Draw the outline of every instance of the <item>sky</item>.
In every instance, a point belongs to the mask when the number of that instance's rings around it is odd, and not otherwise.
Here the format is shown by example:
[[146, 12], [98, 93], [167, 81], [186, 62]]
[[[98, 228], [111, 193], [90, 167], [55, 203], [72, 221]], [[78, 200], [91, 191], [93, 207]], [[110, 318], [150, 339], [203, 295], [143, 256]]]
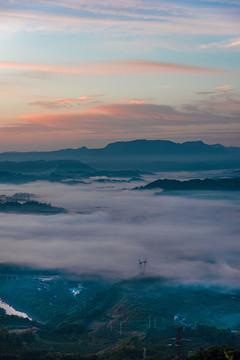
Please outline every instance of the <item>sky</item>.
[[168, 0], [57, 0], [0, 0], [0, 151], [54, 150], [68, 147], [77, 148], [82, 146], [101, 147], [118, 140], [149, 139], [167, 139], [178, 142], [202, 140], [209, 144], [220, 143], [226, 146], [240, 146], [240, 0]]
[[72, 186], [62, 184], [39, 182], [20, 185], [0, 185], [1, 194], [12, 195], [16, 192], [30, 192], [38, 196], [37, 201], [51, 201], [53, 205], [65, 207], [70, 213], [49, 216], [28, 214], [1, 214], [0, 220], [1, 234], [1, 248], [0, 259], [1, 263], [13, 263], [51, 269], [58, 268], [79, 273], [89, 273], [120, 278], [126, 278], [139, 275], [138, 260], [148, 258], [146, 275], [156, 275], [183, 283], [214, 284], [224, 286], [239, 287], [239, 273], [240, 263], [239, 240], [240, 224], [239, 220], [240, 208], [240, 195], [236, 193], [210, 192], [196, 196], [186, 195], [156, 195], [151, 191], [130, 191], [135, 183], [97, 183], [92, 179], [91, 183]]

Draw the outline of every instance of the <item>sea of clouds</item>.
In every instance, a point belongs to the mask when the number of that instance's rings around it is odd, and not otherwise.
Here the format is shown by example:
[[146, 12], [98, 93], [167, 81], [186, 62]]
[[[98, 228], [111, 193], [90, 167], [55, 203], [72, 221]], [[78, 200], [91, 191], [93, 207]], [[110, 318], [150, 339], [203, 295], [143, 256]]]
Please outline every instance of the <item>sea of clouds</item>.
[[[66, 208], [69, 213], [56, 215], [0, 214], [0, 263], [13, 263], [53, 269], [59, 268], [80, 273], [100, 274], [112, 277], [129, 277], [139, 275], [138, 260], [148, 258], [146, 274], [160, 276], [186, 283], [203, 283], [235, 286], [240, 280], [240, 192], [172, 193], [162, 193], [155, 195], [153, 191], [132, 191], [131, 188], [144, 184], [135, 182], [108, 182], [100, 183], [92, 179], [88, 183], [71, 186], [58, 183], [39, 182], [20, 185], [0, 185], [0, 194], [12, 195], [17, 192], [28, 192], [37, 195], [37, 200]], [[183, 174], [183, 179], [188, 176]]]

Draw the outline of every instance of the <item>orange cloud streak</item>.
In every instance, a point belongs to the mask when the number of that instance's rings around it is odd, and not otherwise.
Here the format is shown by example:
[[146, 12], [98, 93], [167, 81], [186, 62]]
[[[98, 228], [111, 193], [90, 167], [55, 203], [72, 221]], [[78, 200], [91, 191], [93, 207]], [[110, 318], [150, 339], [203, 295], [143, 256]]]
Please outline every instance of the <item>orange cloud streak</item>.
[[232, 86], [230, 85], [222, 85], [224, 86], [215, 87], [214, 90], [220, 90], [227, 91], [232, 89]]
[[60, 130], [75, 129], [87, 129], [91, 131], [95, 131], [98, 129], [104, 129], [105, 131], [109, 128], [126, 128], [126, 132], [131, 128], [135, 128], [139, 126], [146, 128], [159, 125], [164, 123], [169, 126], [173, 126], [180, 122], [194, 122], [198, 120], [198, 115], [194, 118], [193, 114], [182, 113], [171, 107], [152, 104], [108, 104], [85, 109], [81, 112], [70, 112], [66, 114], [61, 113], [45, 114], [37, 114], [22, 116], [21, 118], [31, 124], [38, 124], [52, 129], [56, 128]]
[[140, 100], [130, 100], [129, 102], [132, 104], [144, 104], [144, 101]]
[[231, 42], [233, 43], [226, 45], [229, 47], [231, 47], [240, 46], [240, 41], [235, 41], [237, 42]]
[[[199, 134], [208, 134], [213, 129], [215, 136], [221, 134], [221, 129], [234, 129], [235, 133], [239, 130], [239, 117], [237, 112], [234, 116], [234, 112], [230, 118], [224, 108], [226, 105], [226, 100], [222, 107], [221, 113], [213, 111], [211, 103], [199, 104], [199, 106], [190, 106], [178, 111], [175, 107], [153, 104], [107, 104], [94, 107], [90, 107], [79, 112], [36, 114], [23, 116], [16, 122], [11, 125], [0, 127], [0, 133], [1, 143], [5, 144], [7, 138], [7, 144], [19, 144], [19, 139], [26, 144], [32, 144], [33, 148], [44, 142], [52, 147], [54, 143], [59, 144], [69, 144], [73, 141], [86, 140], [102, 141], [107, 139], [116, 140], [131, 138], [162, 138], [164, 132], [168, 136], [172, 136], [182, 134], [184, 138], [195, 131]], [[227, 106], [229, 106], [229, 99], [227, 99]], [[234, 106], [238, 106], [235, 102]]]
[[[83, 130], [96, 133], [98, 131], [108, 131], [112, 132], [117, 131], [135, 131], [139, 126], [143, 129], [150, 129], [155, 127], [164, 126], [174, 127], [175, 126], [192, 126], [198, 124], [229, 123], [228, 109], [235, 110], [239, 109], [239, 101], [230, 100], [221, 98], [222, 102], [221, 107], [222, 115], [213, 111], [215, 108], [219, 110], [219, 102], [202, 102], [196, 106], [190, 107], [184, 111], [180, 111], [172, 107], [168, 106], [153, 104], [108, 104], [87, 108], [80, 112], [57, 113], [49, 114], [36, 114], [23, 116], [20, 118], [30, 124], [40, 125], [49, 129], [68, 130]], [[236, 123], [237, 116], [232, 115], [231, 122]]]

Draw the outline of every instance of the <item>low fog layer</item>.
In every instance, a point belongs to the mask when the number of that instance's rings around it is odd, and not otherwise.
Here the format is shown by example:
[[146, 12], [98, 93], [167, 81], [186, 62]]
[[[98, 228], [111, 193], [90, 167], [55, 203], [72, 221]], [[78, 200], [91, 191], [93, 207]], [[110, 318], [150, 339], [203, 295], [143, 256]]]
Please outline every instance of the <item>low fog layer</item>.
[[52, 268], [62, 268], [80, 273], [100, 273], [104, 275], [126, 277], [139, 274], [138, 259], [148, 258], [146, 273], [150, 275], [157, 275], [186, 282], [194, 282], [236, 285], [240, 280], [240, 247], [239, 243], [240, 225], [240, 193], [211, 194], [200, 197], [165, 195], [156, 196], [152, 191], [131, 191], [129, 188], [140, 185], [136, 183], [100, 183], [80, 184], [74, 186], [40, 182], [16, 186], [12, 185], [0, 185], [0, 193], [9, 195], [18, 192], [28, 192], [38, 195], [38, 201], [52, 202], [54, 206], [65, 207], [70, 213], [50, 216], [2, 214], [0, 218], [1, 238], [0, 263], [9, 262]]

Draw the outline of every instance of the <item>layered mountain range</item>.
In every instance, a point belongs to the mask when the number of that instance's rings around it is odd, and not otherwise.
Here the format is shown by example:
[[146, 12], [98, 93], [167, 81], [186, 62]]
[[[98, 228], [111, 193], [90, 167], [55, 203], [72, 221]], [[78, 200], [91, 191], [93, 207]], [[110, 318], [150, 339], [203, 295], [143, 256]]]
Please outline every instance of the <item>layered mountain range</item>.
[[98, 170], [118, 170], [129, 169], [145, 171], [161, 171], [184, 170], [216, 169], [225, 168], [240, 168], [240, 148], [236, 147], [225, 147], [219, 144], [209, 145], [201, 141], [178, 143], [166, 140], [136, 140], [132, 141], [110, 143], [103, 148], [94, 149], [90, 149], [83, 147], [76, 149], [63, 149], [55, 151], [37, 152], [5, 152], [0, 154], [0, 161], [12, 161], [17, 162], [43, 160], [77, 160], [86, 163]]

